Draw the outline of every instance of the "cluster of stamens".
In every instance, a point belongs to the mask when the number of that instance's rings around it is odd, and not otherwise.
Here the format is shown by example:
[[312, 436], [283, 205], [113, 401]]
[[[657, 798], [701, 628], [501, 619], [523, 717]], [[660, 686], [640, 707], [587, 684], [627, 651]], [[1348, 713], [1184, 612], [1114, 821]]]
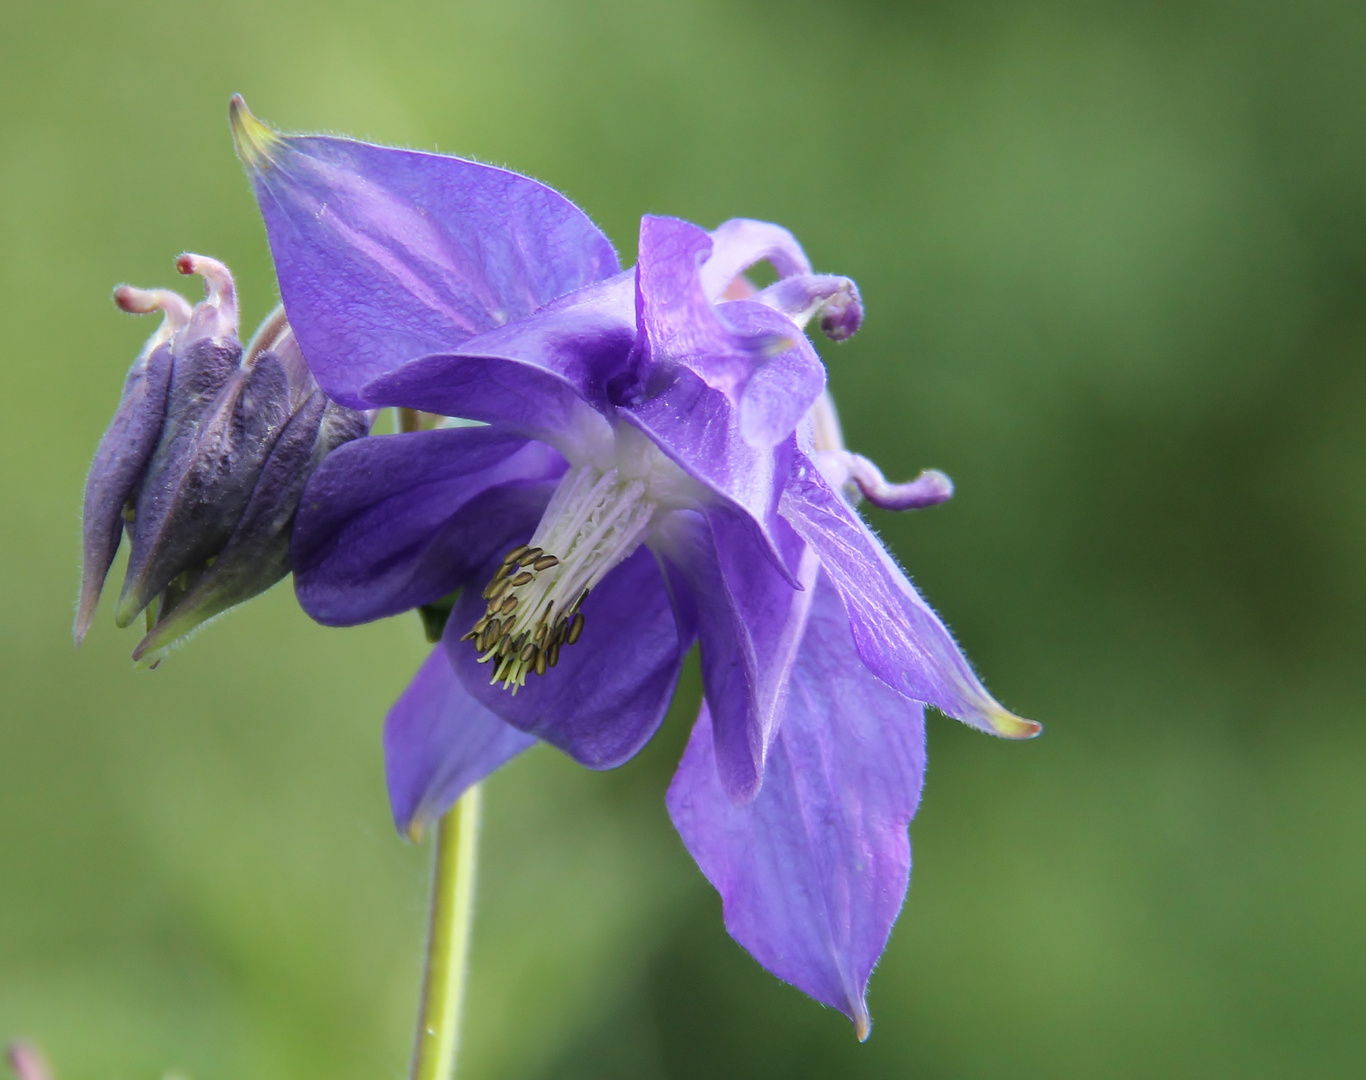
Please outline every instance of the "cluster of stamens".
[[493, 663], [492, 684], [501, 683], [514, 693], [525, 684], [528, 673], [542, 675], [557, 664], [561, 646], [575, 644], [583, 630], [584, 617], [579, 609], [590, 590], [584, 588], [569, 606], [558, 609], [554, 597], [546, 597], [547, 588], [535, 588], [538, 576], [560, 565], [560, 558], [524, 543], [509, 553], [482, 594], [487, 603], [486, 612], [460, 640], [473, 641], [481, 663]]

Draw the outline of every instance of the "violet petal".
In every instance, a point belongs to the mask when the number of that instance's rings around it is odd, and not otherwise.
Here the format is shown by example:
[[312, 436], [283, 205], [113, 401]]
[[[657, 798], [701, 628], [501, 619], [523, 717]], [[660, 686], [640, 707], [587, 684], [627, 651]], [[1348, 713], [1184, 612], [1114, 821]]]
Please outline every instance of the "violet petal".
[[294, 529], [291, 552], [299, 603], [315, 620], [330, 625], [351, 625], [398, 613], [441, 598], [465, 582], [487, 559], [513, 545], [517, 531], [533, 528], [549, 496], [551, 482], [563, 471], [563, 462], [550, 448], [486, 428], [466, 427], [366, 438], [341, 446], [323, 460], [308, 481]]
[[791, 670], [806, 624], [818, 563], [814, 553], [783, 524], [789, 561], [797, 567], [798, 589], [779, 573], [753, 542], [735, 512], [719, 507], [698, 520], [675, 515], [659, 539], [667, 557], [685, 579], [698, 631], [704, 692], [712, 713], [717, 767], [723, 789], [738, 806], [753, 800], [762, 783], [767, 750], [778, 728]]
[[[479, 590], [472, 587], [462, 595], [447, 624], [444, 643], [467, 690], [476, 700], [512, 725], [558, 747], [581, 764], [596, 769], [614, 768], [632, 757], [654, 733], [666, 713], [690, 640], [682, 640], [655, 555], [642, 547], [606, 576], [583, 603], [584, 626], [582, 639], [561, 649], [557, 666], [540, 676], [532, 675], [516, 694], [490, 683], [490, 664], [480, 664], [473, 642], [459, 640], [485, 611]], [[485, 577], [491, 577], [496, 563], [487, 566]]]
[[754, 539], [782, 574], [794, 581], [792, 568], [786, 564], [774, 534], [778, 501], [796, 449], [792, 437], [772, 449], [758, 449], [742, 437], [738, 413], [724, 393], [711, 387], [690, 370], [682, 366], [674, 371], [666, 387], [640, 403], [619, 409], [619, 417], [639, 429], [690, 476], [710, 490], [716, 501], [729, 503], [746, 517]]
[[719, 310], [734, 329], [753, 340], [766, 338], [769, 344], [749, 376], [739, 387], [739, 431], [746, 442], [761, 450], [772, 448], [794, 433], [826, 386], [826, 370], [807, 338], [784, 316], [761, 304], [749, 300], [722, 304]]
[[726, 929], [769, 971], [850, 1017], [862, 1039], [870, 1026], [865, 1000], [867, 982], [902, 905], [909, 879], [910, 849], [906, 830], [919, 801], [924, 771], [923, 708], [879, 682], [861, 665], [839, 597], [824, 578], [818, 585], [808, 628], [792, 675], [785, 713], [770, 753], [762, 790], [749, 806], [735, 806], [719, 779], [711, 713], [705, 703], [667, 798], [670, 814], [691, 855], [722, 897]]
[[706, 293], [698, 270], [713, 246], [706, 231], [679, 219], [646, 215], [641, 223], [636, 281], [637, 351], [642, 363], [642, 379], [647, 383], [680, 364], [697, 373], [706, 383], [736, 400], [753, 371], [765, 358], [781, 351], [799, 333], [790, 320], [782, 320], [776, 334], [766, 326], [761, 333], [745, 333], [728, 324]]
[[469, 696], [456, 676], [443, 647], [437, 645], [387, 715], [384, 731], [385, 768], [393, 817], [400, 832], [411, 837], [441, 817], [468, 788], [537, 741], [505, 723]]
[[1039, 733], [1041, 726], [1010, 713], [987, 692], [946, 628], [851, 506], [835, 492], [810, 460], [800, 455], [782, 499], [780, 513], [815, 551], [845, 603], [857, 651], [869, 669], [890, 686], [982, 731], [1010, 738], [1029, 738]]
[[365, 395], [377, 405], [392, 405], [484, 422], [504, 431], [549, 443], [572, 461], [587, 460], [611, 445], [611, 429], [605, 417], [582, 398], [577, 387], [566, 377], [538, 365], [504, 357], [448, 354], [427, 356], [411, 362], [367, 385]]

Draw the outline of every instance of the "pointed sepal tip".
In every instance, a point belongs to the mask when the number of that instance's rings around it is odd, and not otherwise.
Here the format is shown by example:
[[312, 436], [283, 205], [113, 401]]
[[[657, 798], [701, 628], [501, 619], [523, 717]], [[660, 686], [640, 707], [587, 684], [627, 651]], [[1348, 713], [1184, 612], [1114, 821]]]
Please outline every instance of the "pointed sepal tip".
[[1015, 740], [1033, 739], [1043, 732], [1043, 724], [1016, 715], [1002, 708], [989, 714], [988, 718], [995, 733], [1004, 738]]
[[275, 150], [282, 141], [281, 135], [254, 116], [247, 106], [241, 94], [234, 94], [230, 101], [230, 123], [238, 155], [246, 167], [257, 171], [273, 162]]

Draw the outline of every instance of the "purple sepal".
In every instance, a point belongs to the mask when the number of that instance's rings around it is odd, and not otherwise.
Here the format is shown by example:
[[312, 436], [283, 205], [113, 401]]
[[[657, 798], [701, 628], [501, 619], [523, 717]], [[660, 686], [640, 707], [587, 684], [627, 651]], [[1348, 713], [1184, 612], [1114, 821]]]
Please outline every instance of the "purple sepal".
[[810, 460], [799, 454], [781, 503], [781, 514], [820, 557], [823, 566], [844, 601], [857, 650], [865, 665], [879, 678], [912, 699], [930, 704], [956, 719], [988, 733], [1010, 738], [1029, 738], [1039, 733], [1041, 726], [1010, 713], [985, 690], [948, 631], [858, 515], [831, 487]]
[[[507, 722], [558, 747], [581, 764], [596, 769], [614, 768], [632, 757], [654, 733], [666, 713], [690, 639], [682, 640], [657, 560], [648, 549], [640, 548], [606, 576], [583, 603], [584, 628], [579, 642], [561, 648], [557, 665], [542, 676], [532, 675], [516, 694], [490, 683], [490, 665], [480, 664], [473, 642], [459, 640], [484, 612], [485, 605], [477, 588], [464, 591], [447, 624], [444, 644], [468, 693]], [[477, 580], [488, 580], [496, 567], [495, 562]]]
[[866, 1038], [871, 1025], [865, 1001], [867, 982], [904, 900], [911, 865], [907, 827], [918, 805], [924, 773], [924, 709], [873, 678], [858, 659], [839, 598], [824, 578], [817, 586], [809, 623], [792, 675], [783, 719], [769, 754], [762, 789], [752, 803], [739, 807], [729, 798], [718, 774], [713, 719], [705, 703], [667, 797], [670, 814], [691, 855], [722, 897], [725, 923], [731, 935], [771, 972], [850, 1017], [860, 1038]]
[[551, 188], [516, 173], [448, 156], [389, 148], [338, 138], [276, 135], [269, 132], [244, 151], [266, 225], [285, 307], [316, 378], [329, 395], [350, 407], [367, 407], [363, 386], [415, 357], [449, 350], [473, 336], [524, 318], [550, 301], [619, 271], [616, 255], [606, 237], [574, 204]]
[[778, 728], [792, 665], [805, 628], [819, 562], [784, 522], [778, 522], [787, 560], [794, 566], [800, 587], [794, 587], [751, 542], [738, 513], [717, 507], [700, 519], [676, 518], [659, 543], [686, 583], [686, 590], [675, 590], [690, 597], [689, 617], [697, 624], [704, 689], [714, 722], [715, 754], [721, 785], [737, 806], [749, 803], [761, 787], [767, 750]]
[[83, 552], [81, 594], [73, 632], [77, 645], [82, 641], [92, 622], [105, 579], [112, 564], [124, 530], [124, 510], [135, 495], [159, 439], [166, 414], [167, 397], [174, 360], [170, 346], [162, 345], [137, 361], [127, 375], [119, 407], [99, 445], [86, 484], [83, 517]]
[[487, 560], [515, 546], [517, 534], [532, 530], [549, 496], [551, 482], [563, 472], [564, 461], [548, 447], [484, 427], [464, 427], [367, 438], [339, 448], [317, 467], [307, 485], [293, 533], [292, 553], [299, 604], [313, 619], [328, 625], [353, 625], [398, 613], [439, 599], [466, 582]]
[[383, 736], [387, 784], [395, 824], [402, 834], [415, 838], [425, 827], [440, 818], [466, 789], [536, 742], [535, 738], [509, 726], [469, 696], [456, 676], [443, 647], [437, 645], [387, 715]]

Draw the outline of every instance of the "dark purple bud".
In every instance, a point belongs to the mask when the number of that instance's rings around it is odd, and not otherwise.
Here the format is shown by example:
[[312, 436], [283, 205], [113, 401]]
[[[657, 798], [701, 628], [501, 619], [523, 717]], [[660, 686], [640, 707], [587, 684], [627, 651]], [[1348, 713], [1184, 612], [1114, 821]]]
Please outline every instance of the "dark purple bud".
[[123, 310], [135, 313], [163, 312], [164, 320], [157, 332], [150, 338], [127, 375], [119, 407], [98, 448], [87, 480], [83, 516], [83, 567], [80, 599], [73, 634], [78, 645], [89, 629], [104, 582], [122, 536], [127, 513], [161, 435], [173, 365], [170, 341], [189, 324], [191, 308], [179, 295], [161, 290], [147, 292], [122, 285], [115, 292], [115, 301]]
[[135, 661], [158, 652], [217, 615], [273, 586], [290, 572], [289, 549], [290, 532], [306, 479], [325, 455], [341, 444], [368, 433], [368, 417], [332, 402], [317, 388], [290, 419], [268, 455], [242, 513], [222, 550], [202, 570], [186, 575], [183, 583], [173, 583], [164, 594], [155, 625], [132, 653]]
[[166, 310], [168, 319], [133, 368], [118, 415], [102, 442], [86, 491], [85, 572], [76, 638], [83, 638], [124, 527], [129, 535], [131, 551], [122, 593], [114, 611], [117, 625], [127, 626], [146, 609], [149, 632], [133, 656], [147, 659], [210, 618], [272, 586], [289, 572], [288, 535], [304, 482], [323, 454], [368, 429], [368, 417], [332, 404], [316, 386], [281, 310], [269, 316], [245, 352], [238, 337], [235, 287], [225, 266], [202, 256], [184, 255], [176, 263], [182, 273], [204, 276], [207, 297], [192, 309], [176, 295], [121, 290], [117, 298], [126, 311]]

